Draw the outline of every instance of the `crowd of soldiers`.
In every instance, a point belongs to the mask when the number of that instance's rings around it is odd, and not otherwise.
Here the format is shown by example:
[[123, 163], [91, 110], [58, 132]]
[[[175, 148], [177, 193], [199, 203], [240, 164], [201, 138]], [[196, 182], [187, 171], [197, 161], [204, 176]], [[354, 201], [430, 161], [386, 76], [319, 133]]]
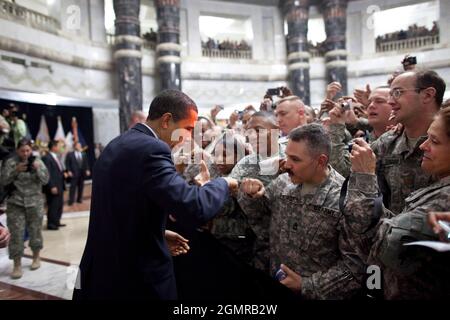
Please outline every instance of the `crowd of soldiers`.
[[[437, 220], [450, 220], [450, 101], [443, 101], [445, 82], [435, 71], [414, 69], [397, 74], [389, 80], [390, 85], [355, 90], [353, 96], [342, 96], [342, 86], [336, 82], [328, 84], [324, 101], [318, 109], [307, 106], [286, 87], [280, 88], [278, 100], [267, 94], [258, 111], [253, 105], [232, 114], [227, 128], [217, 127], [215, 119], [220, 107], [213, 108], [210, 116], [200, 117], [198, 129], [186, 143], [194, 150], [189, 154], [181, 147], [174, 151], [174, 160], [178, 171], [191, 183], [203, 184], [206, 177], [228, 176], [239, 180], [240, 187], [215, 219], [203, 227], [234, 252], [240, 260], [276, 279], [301, 299], [355, 299], [359, 298], [412, 299], [446, 298], [450, 296], [450, 255], [422, 246], [405, 246], [405, 244], [423, 240], [442, 241], [448, 238]], [[175, 256], [190, 252], [185, 238], [185, 247], [171, 250]]]
[[210, 38], [209, 37], [207, 41], [202, 41], [202, 48], [207, 49], [229, 50], [230, 51], [246, 51], [251, 50], [251, 46], [244, 40], [239, 41], [223, 40], [224, 41], [217, 40]]
[[376, 37], [376, 42], [377, 46], [381, 44], [386, 42], [402, 40], [428, 36], [434, 36], [439, 35], [439, 27], [436, 21], [434, 21], [433, 26], [429, 29], [424, 26], [420, 26], [420, 27], [416, 24], [409, 26], [407, 30], [402, 30], [390, 33], [380, 36]]

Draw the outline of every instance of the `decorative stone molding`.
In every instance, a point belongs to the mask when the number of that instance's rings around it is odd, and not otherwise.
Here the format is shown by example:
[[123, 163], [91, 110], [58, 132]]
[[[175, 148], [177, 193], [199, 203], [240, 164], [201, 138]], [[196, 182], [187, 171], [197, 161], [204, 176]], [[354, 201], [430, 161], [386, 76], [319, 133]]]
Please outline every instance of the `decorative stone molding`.
[[306, 62], [298, 62], [288, 65], [288, 70], [290, 71], [300, 69], [308, 69], [310, 68], [310, 64]]
[[114, 59], [116, 60], [122, 58], [137, 58], [141, 59], [142, 57], [142, 52], [138, 50], [130, 49], [119, 49], [121, 50], [116, 50], [114, 53]]
[[168, 42], [164, 42], [166, 43], [161, 43], [156, 46], [156, 50], [157, 52], [162, 51], [176, 51], [180, 52], [182, 51], [182, 47], [180, 44]]
[[119, 35], [114, 37], [114, 44], [118, 44], [126, 42], [137, 45], [142, 45], [144, 41], [142, 38], [136, 36], [130, 35]]
[[303, 51], [301, 52], [293, 52], [288, 55], [287, 59], [290, 61], [290, 60], [301, 59], [309, 59], [311, 58], [311, 54], [309, 52]]
[[108, 71], [112, 69], [112, 64], [111, 62], [86, 59], [82, 57], [65, 53], [44, 47], [26, 43], [17, 39], [13, 39], [2, 36], [0, 36], [0, 49], [7, 51], [14, 52], [37, 58], [78, 67], [87, 69], [106, 70]]
[[157, 63], [175, 63], [179, 64], [183, 61], [182, 60], [179, 56], [168, 55], [166, 56], [162, 56], [157, 58]]

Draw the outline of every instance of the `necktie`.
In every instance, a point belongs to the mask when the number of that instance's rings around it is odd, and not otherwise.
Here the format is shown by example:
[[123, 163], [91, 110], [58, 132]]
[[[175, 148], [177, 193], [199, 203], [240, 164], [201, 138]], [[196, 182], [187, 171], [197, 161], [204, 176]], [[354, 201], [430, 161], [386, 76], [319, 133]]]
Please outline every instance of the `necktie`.
[[82, 161], [82, 156], [80, 152], [76, 152], [76, 156], [77, 160], [79, 166], [81, 167]]
[[63, 171], [63, 169], [60, 161], [58, 157], [56, 155], [54, 158], [61, 172]]

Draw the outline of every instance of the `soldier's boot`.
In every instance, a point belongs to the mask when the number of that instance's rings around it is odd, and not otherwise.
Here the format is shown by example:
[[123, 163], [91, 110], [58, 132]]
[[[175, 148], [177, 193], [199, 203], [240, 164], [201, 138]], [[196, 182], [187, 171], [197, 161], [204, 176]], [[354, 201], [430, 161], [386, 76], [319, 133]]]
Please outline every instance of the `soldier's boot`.
[[35, 270], [39, 268], [40, 268], [41, 264], [40, 263], [40, 254], [39, 256], [40, 251], [38, 250], [33, 252], [33, 260], [30, 268], [31, 270]]
[[13, 271], [11, 274], [11, 278], [14, 279], [18, 279], [22, 277], [23, 273], [22, 272], [21, 263], [21, 259], [20, 257], [18, 258], [14, 258], [14, 264]]

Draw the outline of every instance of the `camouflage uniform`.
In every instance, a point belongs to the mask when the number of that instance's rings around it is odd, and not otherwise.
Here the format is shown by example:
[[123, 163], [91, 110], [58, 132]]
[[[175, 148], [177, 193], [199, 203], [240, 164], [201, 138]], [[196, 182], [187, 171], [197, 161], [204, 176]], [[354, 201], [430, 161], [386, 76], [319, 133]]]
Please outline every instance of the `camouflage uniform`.
[[331, 124], [330, 127], [329, 133], [332, 144], [332, 147], [330, 157], [330, 163], [333, 168], [339, 173], [346, 178], [350, 174], [351, 168], [350, 155], [348, 145], [345, 141], [346, 139], [346, 128], [344, 124]]
[[421, 161], [424, 153], [418, 147], [428, 138], [425, 136], [420, 137], [414, 145], [411, 145], [409, 140], [404, 132], [400, 134], [389, 131], [378, 138], [371, 146], [372, 149], [376, 155], [378, 160], [377, 167], [378, 182], [381, 187], [381, 192], [383, 193], [386, 207], [395, 214], [400, 213], [405, 206], [405, 199], [414, 191], [429, 186], [433, 181], [431, 176], [421, 170]]
[[[230, 197], [225, 203], [219, 214], [216, 215], [213, 220], [207, 223], [206, 227], [209, 228], [211, 233], [223, 244], [232, 250], [240, 258], [247, 263], [251, 264], [253, 259], [253, 247], [255, 236], [248, 223], [247, 218], [237, 203], [235, 198]], [[199, 174], [200, 170], [200, 165], [196, 164], [189, 164], [184, 171], [183, 176], [189, 183], [193, 183], [195, 176]], [[209, 156], [206, 160], [211, 179], [217, 178], [222, 176], [216, 165], [212, 162]]]
[[[367, 248], [367, 239], [360, 249], [361, 257], [368, 264], [380, 266], [383, 276], [384, 295], [386, 299], [413, 299], [450, 298], [450, 254], [436, 252], [431, 249], [419, 246], [403, 246], [403, 244], [415, 241], [429, 240], [438, 241], [438, 236], [434, 234], [427, 222], [427, 213], [431, 211], [450, 211], [450, 176], [442, 179], [435, 183], [414, 192], [405, 200], [405, 208], [399, 215], [382, 207], [379, 217], [373, 209], [378, 193], [377, 179], [375, 175], [355, 173], [350, 176], [345, 211], [345, 219], [353, 233], [351, 237], [360, 242], [363, 236], [369, 238], [371, 247], [370, 252]], [[375, 227], [370, 228], [375, 223]]]
[[360, 287], [360, 283], [353, 275], [351, 269], [347, 267], [347, 254], [351, 253], [351, 249], [345, 241], [346, 236], [341, 228], [344, 220], [338, 206], [340, 189], [345, 179], [329, 166], [330, 172], [328, 178], [319, 186], [310, 192], [302, 192], [302, 185], [294, 185], [287, 174], [283, 174], [267, 186], [265, 194], [262, 198], [253, 199], [240, 192], [239, 197], [239, 203], [248, 216], [263, 215], [270, 216], [270, 267], [272, 276], [282, 263], [286, 265], [302, 276], [302, 296], [308, 299], [342, 299], [351, 297]]
[[211, 221], [211, 233], [223, 244], [229, 248], [243, 261], [251, 265], [254, 257], [253, 255], [255, 239], [256, 238], [255, 234], [250, 226], [247, 218], [238, 204], [236, 198], [230, 197], [225, 203], [219, 214]]
[[32, 172], [24, 172], [18, 173], [15, 168], [20, 161], [18, 157], [14, 156], [6, 161], [2, 171], [2, 184], [7, 185], [13, 182], [15, 189], [7, 200], [7, 224], [11, 234], [9, 249], [9, 257], [12, 259], [22, 256], [24, 248], [23, 241], [25, 225], [30, 235], [30, 248], [34, 251], [39, 250], [43, 247], [42, 230], [42, 224], [44, 208], [44, 203], [42, 191], [42, 186], [46, 184], [50, 178], [46, 166], [39, 158], [34, 161], [39, 163], [39, 168], [36, 172], [33, 168]]
[[[269, 271], [269, 233], [270, 217], [265, 215], [258, 216], [248, 216], [248, 221], [256, 237], [254, 245], [253, 262], [254, 267], [268, 273]], [[261, 174], [261, 170], [259, 164], [260, 157], [255, 153], [247, 156], [240, 160], [235, 166], [229, 176], [241, 182], [245, 178], [251, 178], [258, 179], [266, 186], [278, 177], [278, 173], [273, 175], [269, 175]]]
[[[400, 213], [405, 204], [404, 199], [412, 192], [420, 188], [427, 186], [433, 182], [430, 176], [422, 171], [421, 166], [421, 162], [423, 153], [418, 147], [426, 140], [426, 136], [420, 137], [417, 141], [414, 146], [410, 146], [409, 140], [404, 132], [400, 134], [392, 131], [388, 131], [371, 143], [371, 147], [377, 157], [377, 168], [378, 182], [384, 197], [384, 203], [393, 213]], [[330, 158], [330, 163], [337, 171], [345, 176], [350, 173], [351, 164], [348, 149], [342, 142], [344, 129], [344, 125], [330, 125], [330, 134], [333, 146]]]

